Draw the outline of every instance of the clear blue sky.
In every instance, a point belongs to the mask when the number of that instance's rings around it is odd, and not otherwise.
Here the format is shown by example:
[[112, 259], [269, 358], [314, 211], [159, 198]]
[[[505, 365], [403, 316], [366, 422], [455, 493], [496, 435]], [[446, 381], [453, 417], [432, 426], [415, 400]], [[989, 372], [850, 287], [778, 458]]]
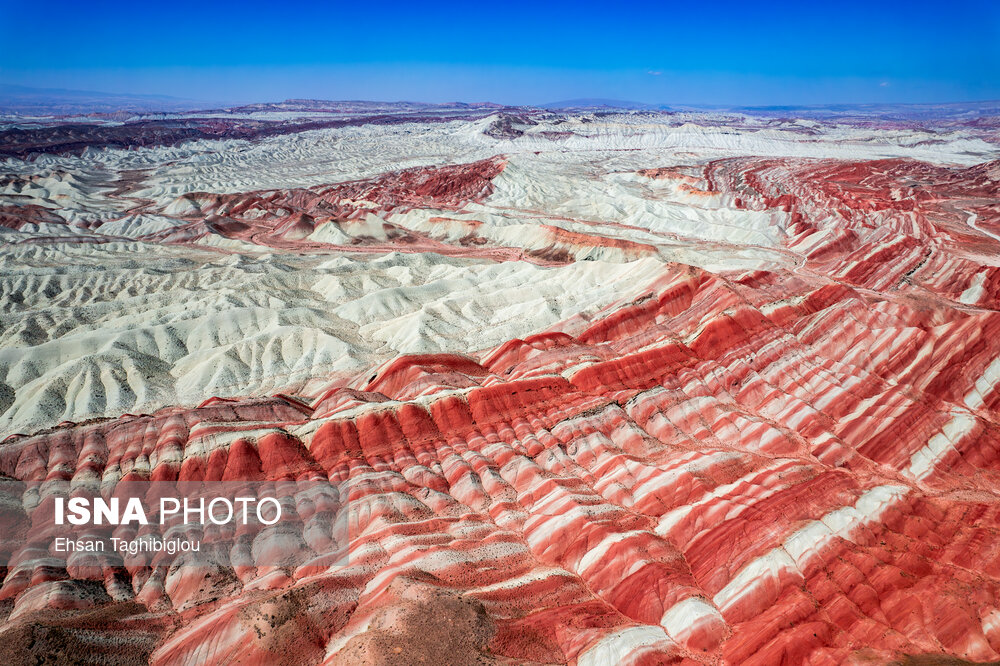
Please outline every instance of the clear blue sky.
[[449, 100], [536, 103], [583, 97], [600, 97], [656, 103], [763, 104], [968, 101], [1000, 98], [1000, 1], [902, 2], [865, 1], [742, 2], [492, 2], [432, 3], [395, 0], [315, 3], [235, 1], [215, 2], [35, 2], [0, 0], [0, 83], [128, 93], [162, 94], [212, 101], [268, 101], [294, 97], [435, 101]]

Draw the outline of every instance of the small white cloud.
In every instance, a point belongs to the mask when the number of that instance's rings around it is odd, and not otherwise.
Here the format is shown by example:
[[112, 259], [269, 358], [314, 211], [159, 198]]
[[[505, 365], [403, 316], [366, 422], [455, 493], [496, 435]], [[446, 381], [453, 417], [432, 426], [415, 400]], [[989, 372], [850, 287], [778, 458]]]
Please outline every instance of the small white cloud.
[[883, 81], [879, 84], [881, 88], [882, 87], [889, 87], [890, 85], [891, 84], [887, 81]]
[[648, 69], [647, 74], [654, 76], [660, 76], [662, 73], [662, 71], [656, 70], [649, 70]]

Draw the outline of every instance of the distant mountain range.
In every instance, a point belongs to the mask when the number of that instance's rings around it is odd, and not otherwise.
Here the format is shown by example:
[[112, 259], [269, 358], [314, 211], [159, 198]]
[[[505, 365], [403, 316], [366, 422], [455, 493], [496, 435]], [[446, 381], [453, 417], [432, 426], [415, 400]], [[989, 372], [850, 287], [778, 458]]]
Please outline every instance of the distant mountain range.
[[879, 103], [861, 104], [841, 104], [798, 106], [722, 107], [717, 110], [745, 113], [751, 115], [775, 117], [789, 116], [799, 118], [832, 119], [844, 119], [917, 120], [972, 119], [983, 116], [993, 116], [1000, 115], [1000, 99], [990, 101], [929, 104], [883, 104]]
[[[366, 113], [473, 109], [477, 110], [508, 109], [515, 107], [489, 102], [457, 102], [443, 103], [315, 100], [311, 99], [289, 99], [282, 102], [265, 102], [233, 106], [226, 103], [187, 99], [163, 95], [136, 95], [62, 89], [36, 88], [18, 85], [0, 84], [0, 113], [49, 116], [95, 114], [111, 116], [130, 113], [181, 112], [213, 109], [239, 113], [270, 111], [349, 113]], [[602, 111], [606, 110], [737, 113], [757, 116], [826, 119], [932, 120], [951, 119], [973, 120], [980, 117], [1000, 115], [1000, 101], [967, 102], [936, 104], [855, 104], [759, 106], [658, 104], [603, 98], [580, 98], [520, 107], [552, 110]]]
[[38, 88], [0, 83], [0, 113], [15, 113], [23, 115], [71, 115], [97, 113], [168, 111], [173, 112], [210, 108], [220, 106], [210, 102], [172, 97], [163, 95], [137, 95], [61, 89]]
[[885, 120], [898, 119], [953, 119], [1000, 115], [1000, 100], [978, 102], [893, 104], [872, 103], [868, 104], [790, 105], [753, 106], [717, 105], [652, 104], [630, 101], [596, 98], [585, 98], [543, 104], [539, 107], [551, 110], [640, 110], [655, 111], [735, 113], [758, 116], [826, 119], [847, 118], [857, 119], [868, 118]]
[[490, 102], [475, 102], [471, 103], [459, 102], [432, 103], [401, 101], [393, 102], [354, 100], [289, 99], [282, 102], [274, 102], [258, 103], [229, 107], [227, 111], [240, 113], [266, 111], [324, 112], [339, 113], [359, 113], [421, 111], [437, 109], [503, 109], [507, 106]]
[[629, 101], [600, 98], [583, 98], [554, 102], [538, 105], [541, 108], [552, 110], [565, 109], [616, 109], [639, 110], [652, 110], [665, 109], [665, 106]]

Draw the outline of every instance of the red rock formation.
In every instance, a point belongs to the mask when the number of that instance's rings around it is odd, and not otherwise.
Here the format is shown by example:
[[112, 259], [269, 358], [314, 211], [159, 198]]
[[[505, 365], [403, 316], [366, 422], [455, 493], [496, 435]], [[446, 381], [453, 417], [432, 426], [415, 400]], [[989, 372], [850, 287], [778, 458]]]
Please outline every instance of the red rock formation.
[[65, 220], [57, 214], [45, 208], [35, 205], [26, 205], [24, 206], [0, 206], [0, 226], [19, 231], [25, 224], [66, 224]]
[[306, 240], [307, 236], [323, 224], [350, 225], [373, 213], [386, 213], [413, 208], [457, 210], [474, 201], [480, 201], [493, 192], [492, 180], [504, 169], [505, 161], [499, 157], [468, 164], [422, 167], [383, 174], [377, 177], [313, 188], [232, 194], [193, 193], [186, 195], [174, 204], [172, 212], [184, 223], [177, 227], [148, 236], [147, 240], [175, 243], [185, 243], [214, 234], [276, 248], [300, 251], [402, 252], [432, 252], [452, 256], [469, 256], [500, 260], [528, 259], [540, 264], [551, 263], [543, 257], [525, 257], [522, 250], [502, 247], [481, 247], [486, 240], [472, 236], [466, 242], [454, 245], [387, 223], [381, 225], [389, 240], [384, 241], [362, 236], [353, 238], [351, 244], [343, 245]]
[[808, 268], [852, 285], [879, 290], [892, 290], [902, 281], [958, 301], [974, 280], [983, 286], [981, 297], [978, 289], [973, 303], [996, 309], [996, 267], [982, 264], [981, 255], [993, 255], [1000, 216], [997, 193], [1000, 182], [1000, 163], [990, 162], [967, 168], [943, 167], [910, 160], [882, 160], [852, 163], [830, 160], [759, 160], [737, 159], [712, 163], [703, 174], [706, 189], [723, 193], [735, 206], [759, 210], [776, 207], [790, 214], [789, 248], [805, 256]]
[[[591, 322], [575, 322], [470, 355], [438, 354], [397, 358], [300, 400], [285, 396], [223, 401], [9, 437], [0, 449], [5, 496], [3, 524], [15, 531], [34, 518], [54, 489], [84, 478], [209, 478], [322, 474], [349, 493], [350, 564], [284, 570], [220, 564], [214, 576], [168, 564], [135, 571], [112, 559], [86, 572], [45, 553], [16, 553], [0, 592], [11, 627], [56, 626], [76, 645], [117, 640], [121, 629], [95, 619], [101, 612], [126, 618], [155, 663], [275, 662], [382, 663], [842, 663], [852, 659], [886, 661], [908, 654], [940, 654], [976, 661], [1000, 659], [1000, 511], [1000, 333], [995, 270], [976, 258], [995, 249], [997, 164], [961, 170], [893, 160], [867, 163], [750, 159], [714, 162], [692, 186], [726, 197], [737, 207], [783, 209], [788, 215], [788, 249], [805, 259], [796, 271], [716, 273], [669, 264], [642, 297], [608, 308]], [[429, 201], [442, 208], [483, 194], [502, 163], [488, 161], [460, 169], [421, 171], [315, 191], [215, 197], [199, 206], [235, 217], [248, 206], [313, 213], [346, 197], [399, 207]]]

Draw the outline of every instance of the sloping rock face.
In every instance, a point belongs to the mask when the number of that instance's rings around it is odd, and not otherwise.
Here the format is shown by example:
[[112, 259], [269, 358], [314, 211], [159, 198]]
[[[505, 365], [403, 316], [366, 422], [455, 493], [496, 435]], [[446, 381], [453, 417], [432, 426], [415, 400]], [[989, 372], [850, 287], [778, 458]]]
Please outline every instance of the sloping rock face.
[[[11, 435], [0, 446], [4, 530], [26, 530], [51, 495], [85, 484], [145, 480], [289, 479], [319, 472], [343, 490], [350, 532], [349, 563], [328, 567], [319, 548], [313, 564], [294, 568], [248, 567], [219, 555], [206, 567], [170, 559], [138, 568], [111, 556], [85, 566], [41, 552], [15, 552], [0, 587], [0, 645], [32, 655], [90, 652], [159, 663], [453, 663], [457, 664], [884, 663], [918, 654], [987, 662], [1000, 659], [1000, 368], [998, 162], [960, 168], [904, 159], [858, 160], [728, 157], [697, 165], [643, 167], [621, 178], [680, 198], [707, 218], [746, 215], [766, 221], [760, 249], [781, 258], [764, 267], [712, 270], [664, 260], [636, 277], [635, 292], [585, 316], [566, 317], [533, 334], [467, 350], [398, 354], [353, 372], [322, 378], [297, 394], [235, 397]], [[421, 208], [462, 213], [505, 197], [506, 160], [487, 160], [307, 190], [188, 196], [193, 206], [161, 211], [193, 225], [243, 218], [253, 208], [252, 234], [231, 225], [216, 234], [315, 250], [286, 223], [298, 213], [333, 225], [363, 209], [398, 214]], [[631, 221], [580, 226], [560, 238], [567, 248], [615, 246]], [[643, 235], [652, 257], [667, 241]], [[391, 235], [378, 243], [407, 245]]]

